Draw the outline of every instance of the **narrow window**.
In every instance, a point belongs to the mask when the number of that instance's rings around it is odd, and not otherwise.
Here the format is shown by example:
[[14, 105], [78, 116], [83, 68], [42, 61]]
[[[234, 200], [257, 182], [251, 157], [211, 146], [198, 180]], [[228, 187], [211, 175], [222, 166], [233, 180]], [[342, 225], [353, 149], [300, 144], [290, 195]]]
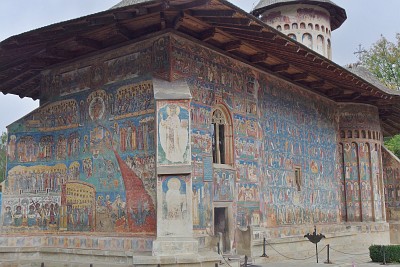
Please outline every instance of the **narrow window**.
[[293, 40], [297, 40], [296, 35], [294, 34], [288, 34], [288, 37], [292, 38]]
[[278, 31], [282, 31], [282, 27], [279, 25], [278, 24], [277, 29]]
[[298, 24], [297, 23], [293, 23], [292, 25], [292, 29], [298, 29]]
[[285, 24], [284, 27], [285, 30], [289, 30], [290, 28], [289, 24]]
[[295, 181], [297, 189], [297, 191], [301, 191], [302, 180], [301, 175], [301, 168], [299, 167], [295, 167], [294, 174], [295, 172]]
[[213, 112], [212, 120], [213, 134], [212, 139], [212, 143], [213, 163], [220, 164], [231, 164], [233, 160], [232, 159], [232, 131], [231, 127], [230, 118], [227, 114], [226, 108], [218, 107]]

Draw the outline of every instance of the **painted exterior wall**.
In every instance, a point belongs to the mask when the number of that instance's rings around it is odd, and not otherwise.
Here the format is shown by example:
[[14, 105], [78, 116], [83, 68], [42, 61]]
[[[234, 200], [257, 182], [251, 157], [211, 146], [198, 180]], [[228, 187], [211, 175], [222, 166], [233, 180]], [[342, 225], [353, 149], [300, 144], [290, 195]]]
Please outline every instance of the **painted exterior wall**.
[[[58, 233], [41, 246], [55, 246], [93, 248], [92, 239], [99, 243], [112, 242], [106, 248], [140, 251], [152, 251], [156, 255], [168, 254], [171, 242], [160, 237], [186, 238], [195, 235], [199, 241], [199, 246], [207, 246], [220, 227], [215, 224], [215, 207], [226, 208], [228, 230], [225, 234], [229, 249], [237, 247], [237, 232], [250, 226], [264, 236], [274, 238], [301, 236], [315, 223], [332, 233], [341, 229], [339, 223], [345, 221], [384, 221], [382, 190], [378, 190], [381, 171], [379, 125], [377, 110], [369, 106], [362, 106], [362, 114], [366, 114], [360, 123], [359, 106], [340, 106], [329, 100], [290, 83], [260, 71], [175, 34], [166, 34], [145, 41], [99, 55], [44, 73], [42, 86], [43, 96], [48, 102], [9, 127], [9, 143], [7, 177], [3, 198], [2, 231], [11, 234], [25, 233], [20, 246], [38, 243], [33, 235]], [[212, 115], [215, 107], [224, 107], [232, 128], [230, 154], [227, 164], [213, 164], [212, 151]], [[155, 77], [172, 82], [183, 80], [192, 95], [184, 98], [155, 98]], [[376, 131], [376, 138], [339, 137], [341, 131], [353, 130], [353, 125], [364, 125], [365, 133]], [[196, 243], [181, 243], [180, 251], [197, 249]], [[348, 181], [354, 187], [352, 192], [344, 188]], [[295, 169], [301, 170], [300, 180], [295, 179]], [[343, 162], [357, 167], [348, 170], [344, 168]], [[14, 242], [0, 239], [0, 244]], [[69, 239], [64, 234], [78, 235]], [[176, 87], [169, 93], [173, 97]], [[353, 208], [364, 199], [358, 208]]]
[[[36, 110], [8, 127], [9, 137], [7, 175], [3, 199], [4, 213], [2, 224], [3, 232], [15, 233], [28, 232], [39, 234], [41, 232], [52, 233], [99, 233], [98, 239], [103, 242], [102, 235], [113, 236], [117, 233], [122, 235], [117, 244], [113, 243], [115, 249], [134, 249], [151, 251], [151, 241], [156, 233], [156, 152], [155, 105], [151, 73], [157, 72], [159, 76], [163, 77], [168, 64], [168, 54], [163, 51], [166, 38], [158, 38], [100, 56], [93, 57], [71, 65], [52, 70], [44, 74], [42, 86], [44, 97], [48, 102], [42, 105]], [[146, 236], [125, 243], [123, 236]], [[79, 247], [100, 248], [85, 241]], [[64, 245], [64, 241], [56, 237], [54, 243]], [[74, 246], [78, 240], [66, 244]], [[31, 243], [27, 237], [22, 243]], [[135, 241], [139, 245], [131, 245]]]
[[[336, 112], [334, 103], [303, 90], [291, 84], [250, 68], [242, 64], [180, 38], [174, 38], [172, 45], [172, 59], [173, 77], [177, 79], [184, 78], [188, 80], [192, 91], [192, 132], [193, 208], [194, 228], [197, 234], [208, 234], [212, 228], [213, 205], [223, 206], [233, 202], [233, 212], [234, 224], [243, 229], [250, 225], [277, 230], [272, 234], [276, 237], [283, 235], [293, 235], [304, 230], [296, 227], [282, 228], [278, 227], [320, 223], [339, 223], [339, 199], [336, 169], [337, 133]], [[213, 109], [219, 103], [228, 108], [233, 121], [234, 165], [220, 165], [212, 164], [211, 141], [212, 136], [211, 117]], [[302, 172], [301, 191], [298, 190], [294, 180], [294, 169], [298, 165]]]
[[299, 5], [289, 5], [278, 7], [265, 11], [261, 16], [262, 21], [292, 38], [303, 44], [309, 48], [330, 59], [332, 58], [331, 43], [331, 38], [330, 15], [328, 11], [323, 8], [313, 5], [297, 4]]
[[380, 221], [385, 220], [383, 191], [382, 160], [381, 152], [382, 146], [382, 138], [378, 112], [376, 108], [372, 106], [359, 104], [342, 104], [340, 107], [339, 124], [340, 130], [340, 156], [343, 168], [341, 171], [342, 176], [341, 183], [341, 187], [342, 203], [346, 203], [343, 207], [341, 215], [343, 221]]
[[400, 204], [400, 163], [397, 157], [385, 148], [383, 148], [382, 159], [383, 157], [383, 167], [384, 165], [383, 173], [385, 185], [385, 197], [386, 213], [388, 221], [397, 222], [400, 218], [400, 214], [399, 210]]

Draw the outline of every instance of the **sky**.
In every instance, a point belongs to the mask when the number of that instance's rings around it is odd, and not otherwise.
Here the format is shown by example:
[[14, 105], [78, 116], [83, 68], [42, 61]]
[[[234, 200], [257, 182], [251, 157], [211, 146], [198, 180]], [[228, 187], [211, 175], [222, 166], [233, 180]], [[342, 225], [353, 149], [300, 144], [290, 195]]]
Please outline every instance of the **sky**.
[[[358, 60], [354, 54], [361, 43], [363, 48], [367, 49], [383, 35], [391, 41], [395, 41], [395, 34], [400, 32], [400, 0], [386, 0], [382, 1], [370, 0], [331, 0], [346, 10], [348, 18], [341, 27], [332, 33], [332, 41], [333, 61], [340, 65], [353, 63]], [[0, 42], [11, 36], [58, 22], [63, 21], [106, 10], [120, 1], [118, 0], [0, 0]], [[39, 106], [39, 102], [26, 98], [21, 99], [17, 96], [0, 94], [0, 132], [6, 131], [6, 126], [27, 114]], [[231, 2], [249, 13], [259, 0], [231, 0]]]

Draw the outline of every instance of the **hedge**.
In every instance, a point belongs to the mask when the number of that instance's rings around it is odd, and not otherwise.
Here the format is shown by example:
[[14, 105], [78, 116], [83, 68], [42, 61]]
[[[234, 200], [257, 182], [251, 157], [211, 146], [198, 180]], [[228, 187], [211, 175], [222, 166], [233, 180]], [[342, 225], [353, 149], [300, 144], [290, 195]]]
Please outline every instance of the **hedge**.
[[373, 262], [383, 262], [384, 260], [383, 253], [383, 249], [385, 252], [385, 259], [387, 263], [394, 262], [400, 262], [400, 245], [389, 245], [385, 246], [377, 245], [373, 245], [369, 247], [370, 257]]

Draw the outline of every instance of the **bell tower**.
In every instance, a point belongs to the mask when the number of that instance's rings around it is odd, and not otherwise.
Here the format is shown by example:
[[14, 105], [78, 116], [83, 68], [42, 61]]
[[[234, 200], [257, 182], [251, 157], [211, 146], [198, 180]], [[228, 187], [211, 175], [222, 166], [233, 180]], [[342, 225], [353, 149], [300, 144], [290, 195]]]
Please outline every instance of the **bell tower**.
[[257, 16], [267, 24], [329, 59], [332, 59], [331, 32], [340, 27], [347, 18], [346, 11], [329, 0], [261, 0], [252, 12], [253, 15]]

